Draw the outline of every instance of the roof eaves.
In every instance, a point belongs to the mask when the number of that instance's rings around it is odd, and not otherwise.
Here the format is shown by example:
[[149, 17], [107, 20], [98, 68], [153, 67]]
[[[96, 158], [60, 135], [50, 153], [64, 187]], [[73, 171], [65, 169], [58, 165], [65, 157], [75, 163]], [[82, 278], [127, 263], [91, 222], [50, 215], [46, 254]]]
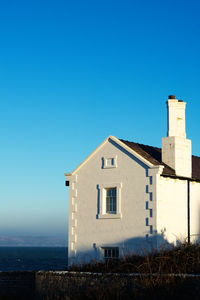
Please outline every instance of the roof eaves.
[[183, 180], [194, 181], [192, 182], [196, 181], [194, 182], [200, 182], [200, 179], [192, 177], [187, 177], [175, 175], [169, 174], [161, 174], [161, 176], [165, 177], [169, 177], [170, 178]]
[[126, 150], [137, 158], [141, 161], [146, 165], [150, 167], [152, 167], [158, 164], [154, 164], [147, 159], [141, 155], [139, 154], [125, 143], [121, 140], [113, 136], [110, 136], [110, 138]]
[[92, 158], [95, 154], [108, 140], [110, 136], [108, 137], [94, 150], [82, 163], [78, 165], [78, 167], [74, 169], [75, 170], [71, 172], [73, 173], [66, 173], [63, 175], [67, 176], [70, 176], [75, 175], [78, 170], [90, 160], [90, 158]]

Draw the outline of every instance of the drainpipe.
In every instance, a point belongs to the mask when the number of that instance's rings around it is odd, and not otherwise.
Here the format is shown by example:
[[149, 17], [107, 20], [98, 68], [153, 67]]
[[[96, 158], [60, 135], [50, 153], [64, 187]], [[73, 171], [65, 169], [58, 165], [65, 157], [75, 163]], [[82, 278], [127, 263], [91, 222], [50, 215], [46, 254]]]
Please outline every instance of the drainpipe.
[[190, 182], [191, 181], [187, 180], [187, 206], [188, 222], [188, 243], [190, 246]]

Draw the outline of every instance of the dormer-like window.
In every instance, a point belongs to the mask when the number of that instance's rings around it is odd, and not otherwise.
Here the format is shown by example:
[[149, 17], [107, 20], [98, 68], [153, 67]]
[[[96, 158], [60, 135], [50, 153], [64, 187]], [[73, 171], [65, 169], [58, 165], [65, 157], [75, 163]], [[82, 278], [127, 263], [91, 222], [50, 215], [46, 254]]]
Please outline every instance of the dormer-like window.
[[107, 155], [103, 157], [102, 160], [102, 167], [103, 169], [112, 168], [116, 168], [117, 166], [117, 156], [115, 155]]

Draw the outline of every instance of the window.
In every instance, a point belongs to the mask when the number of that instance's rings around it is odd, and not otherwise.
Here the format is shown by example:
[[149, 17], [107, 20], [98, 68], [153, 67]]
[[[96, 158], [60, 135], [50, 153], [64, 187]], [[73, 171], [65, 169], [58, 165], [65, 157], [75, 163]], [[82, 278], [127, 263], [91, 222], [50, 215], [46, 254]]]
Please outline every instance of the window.
[[122, 217], [121, 210], [121, 192], [122, 184], [120, 183], [114, 183], [110, 184], [101, 184], [97, 185], [97, 189], [98, 195], [97, 194], [98, 204], [98, 212], [97, 217], [100, 219], [105, 218], [107, 219], [120, 218]]
[[116, 214], [116, 199], [117, 193], [116, 188], [109, 188], [105, 189], [106, 191], [106, 213]]
[[109, 259], [118, 259], [119, 257], [119, 248], [117, 247], [106, 247], [104, 248], [103, 249], [104, 259], [108, 260]]
[[102, 167], [103, 169], [116, 168], [117, 166], [117, 155], [104, 155], [106, 156], [102, 157]]
[[114, 165], [114, 158], [108, 158], [107, 161], [107, 166], [109, 167], [113, 167]]

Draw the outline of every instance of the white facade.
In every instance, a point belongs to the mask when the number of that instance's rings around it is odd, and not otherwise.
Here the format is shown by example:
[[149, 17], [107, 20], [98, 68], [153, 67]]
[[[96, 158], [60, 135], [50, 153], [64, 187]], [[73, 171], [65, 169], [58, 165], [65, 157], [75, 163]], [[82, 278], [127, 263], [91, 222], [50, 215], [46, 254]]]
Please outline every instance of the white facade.
[[[70, 174], [65, 174], [70, 187], [69, 194], [69, 221], [68, 244], [68, 254], [69, 264], [87, 262], [92, 259], [99, 260], [109, 255], [122, 255], [133, 251], [141, 253], [153, 248], [157, 249], [169, 243], [174, 243], [187, 240], [189, 230], [193, 240], [198, 238], [200, 226], [200, 183], [192, 179], [182, 171], [180, 177], [175, 168], [175, 175], [164, 175], [164, 164], [156, 164], [146, 156], [142, 155], [115, 137], [110, 136], [75, 170]], [[169, 120], [168, 129], [168, 138], [181, 137], [187, 145], [184, 126], [185, 122], [185, 116], [183, 112], [184, 101], [181, 105], [180, 113], [184, 123], [175, 130]], [[180, 105], [177, 112], [173, 105], [174, 121], [178, 117]], [[188, 189], [190, 194], [190, 211], [188, 215]], [[114, 191], [116, 195], [110, 197], [108, 191]], [[173, 144], [178, 148], [176, 139]], [[188, 228], [188, 216], [191, 220]], [[189, 151], [185, 151], [186, 158]], [[170, 114], [168, 110], [170, 120]]]

